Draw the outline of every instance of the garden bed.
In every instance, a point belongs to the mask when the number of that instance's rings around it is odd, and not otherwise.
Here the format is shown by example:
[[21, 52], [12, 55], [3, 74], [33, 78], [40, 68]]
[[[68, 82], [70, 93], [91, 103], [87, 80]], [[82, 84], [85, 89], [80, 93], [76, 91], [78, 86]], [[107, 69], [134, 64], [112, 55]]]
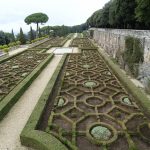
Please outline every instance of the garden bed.
[[37, 50], [40, 49], [50, 49], [52, 47], [62, 47], [66, 41], [66, 38], [62, 37], [56, 37], [58, 38], [54, 38], [50, 39], [47, 41], [39, 45], [32, 48], [33, 49]]
[[[52, 79], [47, 86], [42, 98], [41, 97], [38, 104], [21, 135], [21, 140], [23, 144], [35, 147], [30, 141], [37, 139], [38, 134], [37, 133], [40, 132], [45, 135], [53, 136], [49, 139], [59, 140], [66, 149], [73, 150], [79, 149], [80, 150], [117, 150], [115, 149], [121, 150], [150, 149], [150, 130], [149, 126], [150, 120], [142, 112], [137, 102], [138, 102], [135, 96], [128, 92], [127, 86], [124, 86], [118, 77], [110, 67], [106, 63], [97, 50], [82, 50], [82, 54], [69, 54], [63, 67], [57, 78], [55, 73], [54, 77], [58, 81]], [[43, 140], [38, 140], [38, 144], [45, 146], [44, 143], [49, 140], [41, 138]], [[33, 138], [29, 133], [30, 131], [37, 131], [37, 132]], [[43, 148], [49, 150], [52, 148], [47, 146]], [[59, 143], [57, 149], [59, 149], [61, 144]], [[39, 107], [41, 108], [39, 113]]]
[[93, 49], [97, 49], [97, 47], [87, 38], [76, 38], [71, 42], [70, 47], [79, 47], [81, 49], [85, 49], [83, 50], [87, 49], [92, 50]]
[[18, 55], [11, 57], [6, 61], [2, 62], [0, 65], [0, 71], [1, 69], [0, 76], [0, 119], [2, 119], [9, 110], [16, 102], [27, 88], [38, 75], [41, 72], [51, 59], [53, 55], [50, 55], [33, 51], [30, 51], [26, 50], [26, 51]]

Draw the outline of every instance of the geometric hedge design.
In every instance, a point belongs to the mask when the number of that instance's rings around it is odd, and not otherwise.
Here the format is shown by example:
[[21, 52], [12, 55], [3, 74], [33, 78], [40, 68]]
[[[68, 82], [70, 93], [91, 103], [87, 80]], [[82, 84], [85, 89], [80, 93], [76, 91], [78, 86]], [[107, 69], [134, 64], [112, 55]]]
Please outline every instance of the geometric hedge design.
[[2, 101], [5, 96], [18, 84], [34, 69], [35, 69], [37, 65], [41, 63], [46, 57], [47, 59], [48, 54], [41, 53], [37, 51], [33, 50], [27, 50], [21, 54], [18, 55], [0, 64], [0, 101]]
[[51, 39], [37, 46], [33, 47], [34, 49], [38, 49], [39, 48], [40, 49], [45, 48], [50, 45], [54, 47], [56, 46], [57, 47], [62, 46], [61, 43], [66, 39], [63, 37], [57, 37], [52, 39]]
[[117, 78], [112, 71], [107, 65], [99, 54], [97, 50], [82, 50], [81, 54], [70, 54], [65, 65], [64, 74], [62, 78], [62, 84], [58, 91], [53, 107], [50, 114], [47, 127], [45, 132], [52, 134], [65, 144], [67, 145], [69, 149], [74, 149], [74, 146], [81, 150], [118, 150], [139, 149], [139, 150], [143, 149], [147, 150], [150, 149], [150, 130], [149, 121], [147, 117], [142, 113], [140, 109], [137, 105], [134, 99], [126, 90]]

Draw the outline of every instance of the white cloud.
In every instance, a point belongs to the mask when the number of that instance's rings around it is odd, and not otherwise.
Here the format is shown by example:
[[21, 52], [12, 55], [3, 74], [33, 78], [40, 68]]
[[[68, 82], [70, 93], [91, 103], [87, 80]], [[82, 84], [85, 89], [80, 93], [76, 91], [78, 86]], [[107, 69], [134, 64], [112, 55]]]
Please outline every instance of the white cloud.
[[[24, 23], [24, 21], [25, 17], [33, 13], [40, 12], [46, 13], [49, 17], [49, 20], [47, 24], [52, 25], [68, 25], [70, 26], [79, 24], [84, 23], [91, 14], [98, 9], [102, 8], [106, 2], [110, 1], [108, 0], [12, 0], [1, 0], [0, 9], [0, 30], [4, 30], [5, 31], [10, 32], [13, 27], [14, 31], [14, 32], [18, 32], [21, 26], [26, 33], [28, 31], [30, 27]], [[34, 24], [32, 26], [35, 28]]]

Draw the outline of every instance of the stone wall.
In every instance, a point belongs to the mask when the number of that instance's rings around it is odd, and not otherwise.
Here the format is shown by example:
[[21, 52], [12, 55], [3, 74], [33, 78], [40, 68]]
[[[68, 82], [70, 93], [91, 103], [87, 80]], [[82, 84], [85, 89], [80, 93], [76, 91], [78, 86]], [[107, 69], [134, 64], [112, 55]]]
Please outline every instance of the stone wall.
[[140, 39], [140, 41], [143, 47], [144, 51], [144, 63], [139, 65], [139, 73], [138, 78], [146, 87], [147, 83], [147, 82], [150, 78], [150, 30], [132, 30], [114, 29], [101, 29], [91, 28], [93, 29], [89, 29], [94, 31], [93, 35], [93, 39], [112, 57], [116, 59], [119, 57], [119, 61], [120, 65], [124, 65], [123, 59], [122, 57], [122, 53], [125, 49], [125, 38], [128, 36], [136, 37], [136, 38]]
[[125, 37], [130, 36], [138, 38], [141, 42], [143, 46], [144, 50], [144, 62], [149, 62], [150, 60], [150, 30], [132, 30], [114, 29], [97, 29], [93, 28], [94, 32], [93, 37], [96, 42], [107, 51], [107, 53], [115, 58], [118, 51], [124, 51], [125, 49]]

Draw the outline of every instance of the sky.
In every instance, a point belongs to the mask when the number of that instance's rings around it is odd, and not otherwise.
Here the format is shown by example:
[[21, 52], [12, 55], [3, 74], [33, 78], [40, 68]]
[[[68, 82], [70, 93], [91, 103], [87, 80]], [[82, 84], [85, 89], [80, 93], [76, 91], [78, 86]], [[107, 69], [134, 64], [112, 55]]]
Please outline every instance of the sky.
[[[52, 26], [57, 25], [64, 25], [71, 26], [81, 24], [85, 22], [95, 11], [103, 7], [109, 0], [0, 0], [0, 30], [2, 30], [6, 32], [11, 32], [12, 28], [16, 34], [17, 34], [22, 26], [24, 32], [28, 32], [30, 29], [30, 25], [25, 25], [27, 24], [23, 21], [29, 14], [40, 12], [48, 14], [49, 20], [46, 24], [43, 25], [48, 25]], [[36, 25], [32, 24], [33, 29], [36, 29]]]

